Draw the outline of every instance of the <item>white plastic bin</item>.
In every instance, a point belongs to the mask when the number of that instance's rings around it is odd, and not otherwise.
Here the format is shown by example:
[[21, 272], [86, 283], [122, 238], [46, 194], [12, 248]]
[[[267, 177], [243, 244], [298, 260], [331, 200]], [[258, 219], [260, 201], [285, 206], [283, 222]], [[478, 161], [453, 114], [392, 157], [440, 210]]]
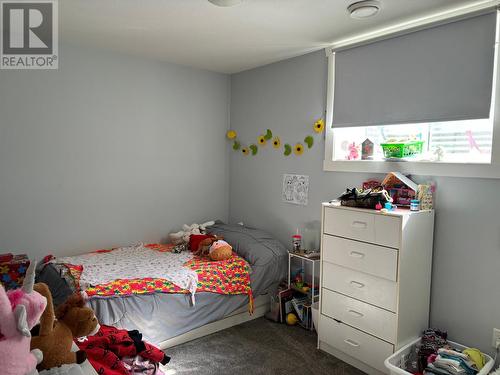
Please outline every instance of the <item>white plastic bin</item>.
[[[408, 356], [414, 347], [420, 342], [421, 338], [418, 338], [409, 344], [403, 347], [397, 351], [392, 355], [384, 361], [384, 365], [390, 370], [391, 375], [413, 375], [401, 368], [403, 358]], [[488, 355], [483, 353], [485, 356], [487, 361], [483, 368], [479, 371], [477, 375], [485, 375], [489, 374], [493, 367], [496, 362]], [[466, 349], [467, 347], [457, 343], [448, 340], [449, 345], [460, 350]]]
[[318, 325], [319, 313], [319, 302], [314, 302], [311, 307], [312, 312], [312, 316], [313, 324], [316, 330], [317, 330]]

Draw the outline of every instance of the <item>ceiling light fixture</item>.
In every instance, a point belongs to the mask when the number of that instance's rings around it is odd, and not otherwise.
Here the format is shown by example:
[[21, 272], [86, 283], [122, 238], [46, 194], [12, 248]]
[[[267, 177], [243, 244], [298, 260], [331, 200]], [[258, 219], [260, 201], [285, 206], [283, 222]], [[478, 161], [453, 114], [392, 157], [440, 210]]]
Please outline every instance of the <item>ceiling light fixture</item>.
[[365, 19], [376, 15], [380, 11], [381, 7], [381, 2], [374, 0], [366, 0], [357, 2], [350, 4], [347, 9], [351, 17], [355, 19]]
[[241, 3], [242, 3], [243, 0], [207, 0], [211, 3], [217, 6], [222, 7], [229, 7], [237, 5]]

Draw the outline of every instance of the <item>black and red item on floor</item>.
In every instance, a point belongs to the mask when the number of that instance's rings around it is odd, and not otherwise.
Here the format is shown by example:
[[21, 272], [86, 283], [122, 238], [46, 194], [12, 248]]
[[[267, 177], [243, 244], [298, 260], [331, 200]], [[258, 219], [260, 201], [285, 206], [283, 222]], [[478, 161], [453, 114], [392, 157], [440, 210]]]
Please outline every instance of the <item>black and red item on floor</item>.
[[84, 350], [90, 362], [99, 375], [130, 375], [121, 359], [125, 357], [133, 357], [138, 355], [155, 363], [165, 365], [170, 361], [170, 358], [162, 351], [149, 343], [142, 341], [142, 335], [138, 330], [129, 331], [109, 326], [102, 325], [98, 333], [93, 336], [89, 336], [79, 340], [74, 340], [80, 350]]

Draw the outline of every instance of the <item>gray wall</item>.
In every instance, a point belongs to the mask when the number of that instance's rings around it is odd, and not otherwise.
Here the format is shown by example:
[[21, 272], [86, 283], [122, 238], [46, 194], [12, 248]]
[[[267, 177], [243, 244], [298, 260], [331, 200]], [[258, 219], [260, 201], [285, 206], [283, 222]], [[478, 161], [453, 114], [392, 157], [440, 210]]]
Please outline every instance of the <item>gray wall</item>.
[[[446, 178], [433, 178], [438, 184], [432, 293], [431, 325], [449, 330], [452, 339], [490, 351], [492, 327], [500, 327], [500, 294], [498, 271], [500, 267], [500, 181]], [[302, 228], [320, 220], [320, 203], [336, 197], [347, 187], [357, 186], [365, 179], [376, 175], [353, 173], [323, 172], [322, 165], [324, 154], [323, 140], [301, 156], [284, 157], [269, 145], [254, 157], [245, 157], [239, 153], [232, 153], [230, 160], [230, 220], [266, 228], [286, 244], [290, 243], [291, 236], [297, 227]], [[231, 81], [231, 128], [235, 129], [244, 141], [255, 142], [256, 136], [268, 128], [281, 135], [282, 141], [297, 142], [305, 137], [315, 119], [324, 114], [327, 76], [327, 61], [323, 51], [314, 53], [233, 75]], [[310, 175], [309, 205], [304, 208], [281, 202], [281, 185], [284, 172]]]
[[229, 112], [229, 76], [100, 51], [62, 46], [59, 71], [0, 71], [0, 251], [26, 252], [40, 257], [50, 252], [57, 254], [70, 254], [98, 248], [127, 244], [133, 241], [158, 241], [182, 224], [217, 218], [228, 219], [228, 164], [224, 133], [228, 126]]

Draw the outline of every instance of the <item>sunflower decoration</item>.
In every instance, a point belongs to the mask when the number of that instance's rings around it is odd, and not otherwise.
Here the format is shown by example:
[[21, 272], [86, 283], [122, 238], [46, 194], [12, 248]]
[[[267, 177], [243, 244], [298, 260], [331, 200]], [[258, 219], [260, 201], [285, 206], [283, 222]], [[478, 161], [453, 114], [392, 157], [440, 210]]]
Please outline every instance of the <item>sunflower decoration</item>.
[[273, 140], [273, 147], [277, 149], [280, 148], [281, 145], [281, 141], [279, 137], [275, 137]]
[[297, 143], [294, 147], [294, 152], [296, 155], [300, 155], [303, 154], [304, 150], [304, 146], [300, 143]]
[[237, 136], [237, 132], [233, 130], [228, 130], [226, 134], [227, 138], [231, 140], [236, 139]]
[[260, 135], [258, 138], [258, 143], [261, 147], [262, 146], [266, 145], [267, 141], [264, 135]]
[[249, 149], [246, 147], [242, 148], [241, 150], [244, 156], [245, 154], [245, 156], [249, 155]]
[[316, 133], [322, 133], [324, 131], [325, 123], [323, 119], [319, 119], [314, 123], [313, 128]]
[[251, 151], [252, 155], [256, 155], [258, 151], [258, 146], [254, 144], [253, 144], [249, 146], [249, 148]]

